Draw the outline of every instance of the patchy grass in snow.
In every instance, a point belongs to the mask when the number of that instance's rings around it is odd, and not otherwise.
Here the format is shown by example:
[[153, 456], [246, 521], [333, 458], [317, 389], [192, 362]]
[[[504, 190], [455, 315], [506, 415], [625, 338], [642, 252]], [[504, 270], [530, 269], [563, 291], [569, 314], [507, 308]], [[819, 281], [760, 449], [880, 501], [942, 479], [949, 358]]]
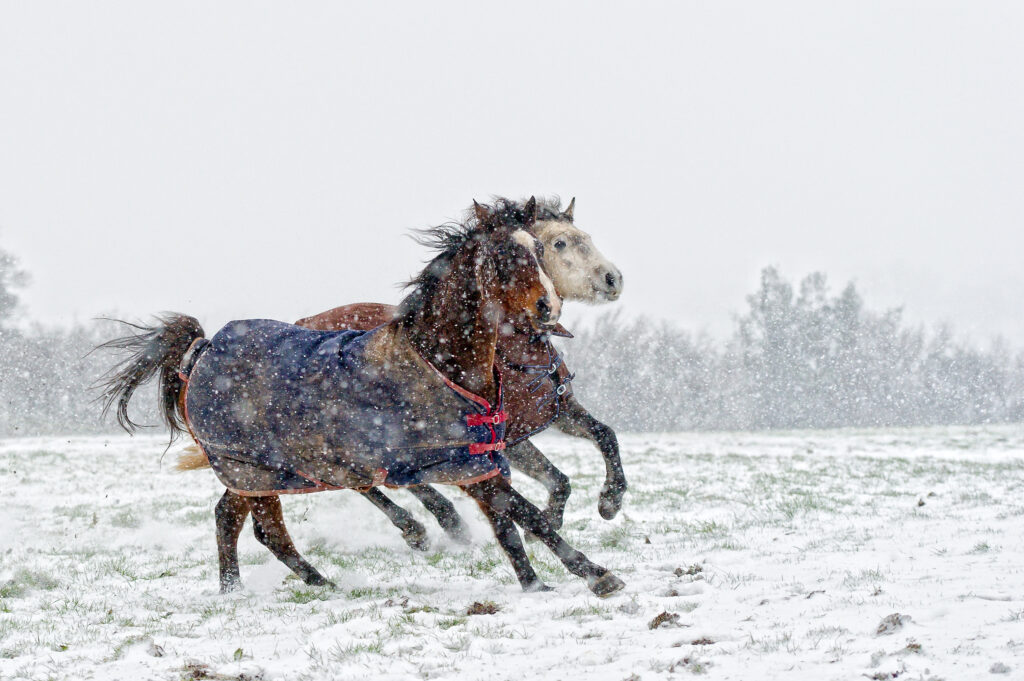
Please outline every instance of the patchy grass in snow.
[[[557, 590], [524, 595], [471, 500], [449, 492], [478, 539], [472, 547], [453, 546], [409, 494], [391, 493], [427, 526], [434, 544], [427, 553], [411, 552], [383, 517], [355, 493], [330, 493], [283, 499], [289, 528], [299, 548], [338, 588], [309, 587], [298, 581], [245, 530], [239, 547], [244, 590], [219, 596], [212, 510], [222, 490], [208, 471], [179, 475], [160, 465], [161, 438], [65, 438], [0, 441], [5, 513], [0, 528], [0, 679], [55, 680], [91, 678], [321, 679], [502, 679], [595, 677], [600, 679], [745, 678], [756, 668], [759, 678], [876, 678], [943, 679], [983, 678], [1024, 668], [1024, 602], [1018, 574], [1024, 551], [1018, 540], [1024, 507], [1024, 427], [883, 431], [622, 436], [622, 457], [631, 486], [619, 517], [607, 523], [595, 511], [604, 468], [591, 444], [565, 438], [543, 438], [539, 445], [574, 481], [563, 533], [570, 542], [627, 580], [627, 591], [609, 600], [596, 599], [538, 542], [526, 545], [540, 576]], [[545, 489], [515, 476], [525, 494], [543, 501]], [[894, 612], [899, 625], [877, 630]]]

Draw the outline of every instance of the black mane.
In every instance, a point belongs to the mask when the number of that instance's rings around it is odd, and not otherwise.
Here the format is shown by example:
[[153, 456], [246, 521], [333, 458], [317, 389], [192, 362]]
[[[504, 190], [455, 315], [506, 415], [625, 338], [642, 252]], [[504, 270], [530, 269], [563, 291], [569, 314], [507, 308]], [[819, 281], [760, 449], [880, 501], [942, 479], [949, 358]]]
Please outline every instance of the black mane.
[[[411, 289], [399, 306], [395, 317], [403, 323], [410, 322], [434, 296], [438, 284], [449, 272], [453, 259], [471, 240], [486, 238], [498, 229], [515, 229], [526, 227], [530, 219], [525, 210], [526, 201], [514, 201], [496, 196], [491, 204], [474, 205], [467, 210], [462, 222], [450, 222], [434, 227], [416, 230], [413, 237], [416, 242], [437, 252], [420, 273], [404, 284], [403, 288]], [[554, 219], [540, 216], [558, 207], [558, 200], [543, 199], [537, 202], [537, 219]], [[482, 221], [477, 213], [484, 215]]]

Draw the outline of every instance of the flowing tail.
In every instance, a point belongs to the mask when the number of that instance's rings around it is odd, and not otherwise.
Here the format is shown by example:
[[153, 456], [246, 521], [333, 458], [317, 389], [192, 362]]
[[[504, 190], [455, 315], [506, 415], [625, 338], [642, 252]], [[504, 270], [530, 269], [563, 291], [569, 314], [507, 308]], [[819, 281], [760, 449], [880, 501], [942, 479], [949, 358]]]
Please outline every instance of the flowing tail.
[[179, 472], [183, 472], [205, 468], [209, 468], [211, 466], [207, 456], [198, 445], [189, 445], [178, 457], [177, 463], [174, 468]]
[[132, 433], [140, 426], [132, 421], [128, 413], [128, 404], [135, 390], [159, 373], [159, 388], [162, 418], [170, 431], [172, 442], [187, 429], [178, 401], [185, 384], [177, 374], [183, 357], [195, 340], [204, 337], [204, 330], [195, 318], [180, 314], [167, 314], [157, 318], [157, 323], [150, 327], [122, 322], [136, 331], [130, 335], [101, 344], [97, 349], [111, 349], [125, 351], [129, 355], [98, 381], [104, 416], [116, 405], [116, 420], [127, 432]]

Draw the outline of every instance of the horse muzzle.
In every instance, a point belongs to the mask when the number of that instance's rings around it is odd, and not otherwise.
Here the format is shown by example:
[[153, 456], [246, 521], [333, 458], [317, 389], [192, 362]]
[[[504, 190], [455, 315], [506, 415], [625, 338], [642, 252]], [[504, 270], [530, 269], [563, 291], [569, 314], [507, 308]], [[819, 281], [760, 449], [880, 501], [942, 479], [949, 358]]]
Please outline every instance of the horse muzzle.
[[620, 297], [623, 285], [623, 278], [620, 272], [616, 269], [610, 269], [605, 272], [602, 281], [602, 287], [594, 286], [596, 294], [608, 301], [615, 301]]
[[558, 298], [553, 299], [546, 295], [541, 297], [537, 300], [536, 307], [536, 318], [539, 324], [546, 326], [552, 326], [557, 323], [560, 316], [561, 306], [561, 302]]

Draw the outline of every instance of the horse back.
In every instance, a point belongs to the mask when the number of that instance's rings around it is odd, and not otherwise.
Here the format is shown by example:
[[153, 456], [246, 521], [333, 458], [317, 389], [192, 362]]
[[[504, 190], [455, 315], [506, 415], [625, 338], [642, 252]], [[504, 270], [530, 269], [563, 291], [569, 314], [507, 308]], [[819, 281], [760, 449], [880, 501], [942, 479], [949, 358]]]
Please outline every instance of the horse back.
[[316, 315], [300, 319], [294, 324], [310, 329], [328, 331], [361, 330], [369, 330], [386, 323], [392, 319], [396, 310], [395, 306], [376, 303], [355, 303], [334, 308]]

